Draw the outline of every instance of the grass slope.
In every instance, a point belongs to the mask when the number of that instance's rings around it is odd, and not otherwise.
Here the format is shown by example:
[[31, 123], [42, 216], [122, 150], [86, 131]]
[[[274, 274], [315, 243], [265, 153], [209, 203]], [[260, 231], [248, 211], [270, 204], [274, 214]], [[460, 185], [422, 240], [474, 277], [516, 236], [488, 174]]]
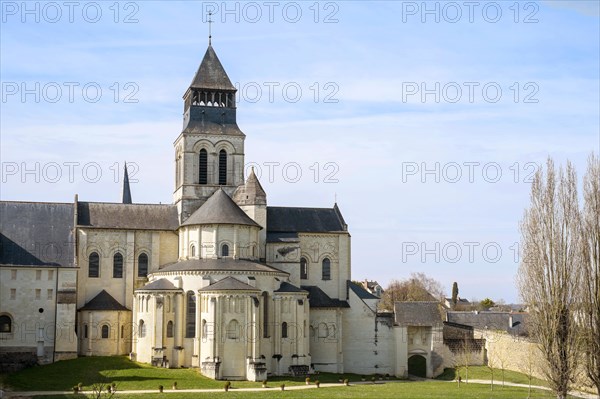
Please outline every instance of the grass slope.
[[[474, 399], [486, 398], [493, 399], [527, 399], [527, 389], [522, 388], [508, 387], [501, 388], [490, 391], [489, 386], [476, 384], [463, 384], [459, 389], [456, 384], [442, 381], [429, 381], [427, 382], [405, 382], [368, 385], [358, 385], [346, 387], [327, 388], [282, 392], [276, 388], [272, 388], [259, 392], [236, 392], [232, 390], [227, 393], [173, 393], [135, 395], [119, 394], [117, 398], [128, 399], [174, 399], [179, 398], [183, 399], [204, 398], [235, 398], [239, 399], [248, 398], [270, 399], [283, 397], [293, 399], [307, 398], [316, 399], [322, 398], [331, 399], [353, 398], [376, 399]], [[530, 398], [543, 399], [549, 399], [555, 397], [549, 392], [538, 390], [533, 390]], [[66, 399], [73, 398], [73, 395], [64, 395], [60, 396], [44, 397], [48, 399]]]
[[[491, 370], [485, 366], [469, 366], [468, 371], [468, 375], [469, 379], [487, 380], [491, 380], [492, 378]], [[466, 371], [464, 367], [462, 367], [458, 370], [450, 368], [444, 370], [444, 372], [435, 379], [449, 381], [458, 379], [459, 374], [464, 382], [466, 379]], [[508, 370], [504, 370], [504, 381], [529, 385], [529, 380], [527, 375], [517, 372]], [[498, 384], [502, 385], [502, 370], [498, 369], [494, 369], [494, 385]], [[531, 382], [532, 386], [549, 386], [546, 381], [533, 377]]]

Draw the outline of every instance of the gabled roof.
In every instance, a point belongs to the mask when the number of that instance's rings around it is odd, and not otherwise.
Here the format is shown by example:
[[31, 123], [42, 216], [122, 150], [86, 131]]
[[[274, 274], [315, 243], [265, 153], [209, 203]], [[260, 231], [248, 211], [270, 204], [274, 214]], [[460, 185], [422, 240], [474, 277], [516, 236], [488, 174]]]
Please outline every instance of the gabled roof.
[[114, 229], [135, 230], [163, 230], [174, 231], [179, 228], [177, 208], [175, 205], [151, 204], [132, 204], [110, 203], [78, 202], [77, 211], [77, 224], [81, 227]]
[[[521, 313], [498, 312], [486, 311], [477, 312], [459, 311], [448, 311], [446, 316], [448, 322], [456, 323], [471, 326], [475, 328], [482, 329], [497, 330], [512, 331], [516, 328], [520, 331], [526, 330], [527, 314]], [[508, 325], [512, 320], [514, 327]]]
[[357, 284], [349, 280], [348, 279], [347, 284], [350, 290], [351, 290], [361, 299], [372, 299], [379, 300], [380, 298], [370, 293], [365, 289], [364, 289], [362, 285]]
[[310, 308], [346, 308], [350, 307], [347, 301], [343, 301], [338, 299], [334, 299], [330, 297], [323, 291], [317, 286], [301, 286], [302, 289], [308, 291], [309, 295], [308, 296]]
[[336, 232], [347, 231], [347, 227], [337, 205], [332, 208], [307, 208], [285, 207], [267, 207], [267, 229], [269, 233], [278, 232]]
[[182, 226], [195, 225], [218, 224], [230, 224], [245, 225], [261, 227], [253, 220], [220, 188], [182, 224]]
[[182, 290], [179, 288], [175, 287], [175, 285], [168, 280], [163, 278], [161, 278], [145, 285], [137, 290], [145, 291], [148, 290], [166, 291], [171, 290]]
[[258, 179], [254, 172], [254, 168], [253, 167], [245, 183], [237, 188], [233, 195], [233, 199], [237, 205], [266, 205], [267, 201], [266, 198], [267, 196]]
[[260, 290], [248, 284], [242, 282], [235, 278], [228, 276], [206, 287], [200, 289], [199, 291], [229, 291], [234, 290], [253, 291], [260, 292]]
[[190, 85], [191, 88], [222, 90], [236, 90], [236, 89], [231, 82], [212, 46], [209, 45], [202, 61]]
[[41, 267], [74, 267], [75, 250], [74, 227], [74, 204], [62, 203], [46, 203], [24, 202], [0, 201], [0, 265], [7, 265]]
[[395, 322], [401, 326], [437, 326], [442, 325], [442, 319], [440, 311], [440, 305], [438, 302], [429, 301], [425, 302], [395, 302], [394, 306], [395, 314]]
[[308, 293], [307, 291], [299, 288], [290, 283], [286, 282], [282, 282], [279, 288], [275, 291], [273, 292], [286, 293]]
[[236, 271], [259, 272], [265, 272], [278, 273], [287, 275], [288, 273], [265, 264], [249, 260], [241, 259], [235, 259], [227, 257], [216, 259], [212, 258], [206, 259], [189, 259], [168, 264], [161, 267], [157, 273], [175, 271]]
[[93, 311], [129, 311], [129, 309], [122, 305], [107, 292], [103, 289], [101, 292], [88, 302], [81, 308], [78, 310]]

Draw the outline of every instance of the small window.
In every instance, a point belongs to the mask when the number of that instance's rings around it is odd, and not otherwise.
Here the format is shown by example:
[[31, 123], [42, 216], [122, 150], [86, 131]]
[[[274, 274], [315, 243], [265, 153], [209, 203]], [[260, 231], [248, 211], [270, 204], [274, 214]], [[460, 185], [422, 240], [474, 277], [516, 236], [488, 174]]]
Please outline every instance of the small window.
[[308, 263], [306, 259], [307, 258], [301, 258], [300, 263], [300, 278], [303, 279], [308, 279]]
[[281, 337], [284, 338], [288, 338], [288, 326], [286, 322], [284, 322], [282, 323], [281, 332]]
[[15, 300], [16, 298], [16, 290], [15, 288], [11, 288], [10, 291], [10, 298], [11, 300]]
[[203, 319], [202, 322], [202, 338], [205, 339], [208, 337], [208, 326], [206, 320]]
[[118, 252], [114, 254], [113, 261], [113, 278], [122, 278], [123, 276], [123, 258], [122, 253]]
[[199, 184], [207, 184], [208, 169], [207, 164], [207, 153], [206, 149], [201, 149], [199, 155]]
[[147, 277], [148, 271], [148, 255], [144, 253], [143, 253], [139, 255], [138, 260], [138, 277]]
[[97, 252], [94, 252], [89, 255], [88, 266], [88, 276], [91, 278], [95, 278], [99, 277], [99, 266], [100, 260], [99, 256]]
[[53, 298], [53, 289], [47, 289], [47, 300], [52, 300]]
[[88, 336], [88, 326], [86, 323], [84, 326], [84, 338], [86, 338], [87, 340]]
[[124, 333], [125, 327], [123, 326], [121, 326], [120, 338], [123, 339], [124, 337]]
[[48, 270], [48, 281], [52, 281], [54, 277], [54, 270]]
[[109, 337], [109, 326], [107, 325], [103, 325], [101, 328], [101, 338], [104, 339], [108, 339]]
[[167, 338], [172, 338], [173, 336], [173, 322], [171, 321], [170, 320], [167, 324], [166, 330], [166, 334]]
[[36, 270], [36, 280], [41, 280], [42, 271], [40, 270]]
[[0, 315], [0, 333], [8, 333], [12, 332], [12, 320], [10, 316], [6, 315], [2, 315], [1, 317]]
[[192, 244], [190, 247], [190, 255], [191, 257], [195, 257], [196, 256], [196, 252], [195, 245]]
[[227, 183], [227, 153], [224, 149], [219, 152], [219, 185], [226, 185]]
[[140, 338], [144, 338], [146, 335], [146, 326], [143, 320], [141, 320], [139, 321], [138, 330], [139, 330], [138, 334]]
[[222, 257], [228, 257], [229, 255], [229, 246], [226, 244], [224, 244], [223, 243], [221, 253], [222, 251]]
[[331, 263], [329, 259], [328, 258], [324, 258], [322, 262], [322, 280], [330, 280], [331, 278]]
[[35, 289], [35, 298], [36, 300], [40, 300], [41, 298], [41, 289]]
[[16, 269], [12, 269], [11, 272], [11, 278], [12, 280], [16, 280], [17, 278], [17, 271]]

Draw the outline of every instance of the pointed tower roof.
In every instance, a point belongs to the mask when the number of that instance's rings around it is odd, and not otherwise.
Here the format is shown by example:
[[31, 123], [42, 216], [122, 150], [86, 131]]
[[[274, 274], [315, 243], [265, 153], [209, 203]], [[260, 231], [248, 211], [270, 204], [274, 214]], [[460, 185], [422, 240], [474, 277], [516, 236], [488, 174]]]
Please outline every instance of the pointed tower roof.
[[262, 187], [254, 171], [253, 167], [244, 185], [239, 186], [236, 190], [233, 196], [233, 200], [239, 205], [267, 205], [266, 193]]
[[122, 203], [125, 204], [132, 204], [132, 200], [129, 180], [127, 166], [125, 162], [124, 169], [123, 189], [122, 198]]
[[129, 309], [122, 305], [113, 297], [106, 291], [102, 289], [102, 291], [89, 301], [81, 308], [78, 310], [99, 311], [128, 311]]
[[212, 46], [213, 45], [209, 45], [202, 61], [190, 86], [190, 88], [202, 89], [225, 90], [235, 91], [236, 89], [231, 82]]
[[182, 226], [195, 225], [218, 224], [231, 224], [246, 225], [260, 227], [257, 223], [248, 216], [225, 192], [221, 187], [211, 197], [182, 224]]

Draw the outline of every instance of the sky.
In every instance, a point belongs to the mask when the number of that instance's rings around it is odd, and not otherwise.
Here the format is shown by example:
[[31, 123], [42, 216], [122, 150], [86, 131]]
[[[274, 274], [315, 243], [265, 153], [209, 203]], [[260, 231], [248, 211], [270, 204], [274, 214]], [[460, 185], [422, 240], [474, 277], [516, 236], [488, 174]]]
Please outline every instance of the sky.
[[461, 297], [519, 302], [515, 279], [519, 261], [519, 224], [528, 202], [532, 175], [551, 157], [558, 163], [573, 162], [582, 180], [589, 154], [600, 150], [600, 16], [598, 1], [324, 1], [204, 2], [150, 1], [42, 2], [0, 1], [1, 111], [0, 118], [1, 200], [72, 202], [76, 193], [82, 201], [120, 202], [123, 162], [128, 162], [134, 203], [171, 203], [174, 186], [174, 142], [182, 128], [183, 97], [208, 46], [208, 12], [212, 12], [212, 44], [238, 92], [238, 125], [246, 133], [245, 152], [246, 171], [253, 165], [272, 206], [331, 207], [337, 201], [352, 234], [352, 277], [379, 281], [382, 285], [420, 271], [440, 281], [449, 295], [453, 281], [458, 282]]

